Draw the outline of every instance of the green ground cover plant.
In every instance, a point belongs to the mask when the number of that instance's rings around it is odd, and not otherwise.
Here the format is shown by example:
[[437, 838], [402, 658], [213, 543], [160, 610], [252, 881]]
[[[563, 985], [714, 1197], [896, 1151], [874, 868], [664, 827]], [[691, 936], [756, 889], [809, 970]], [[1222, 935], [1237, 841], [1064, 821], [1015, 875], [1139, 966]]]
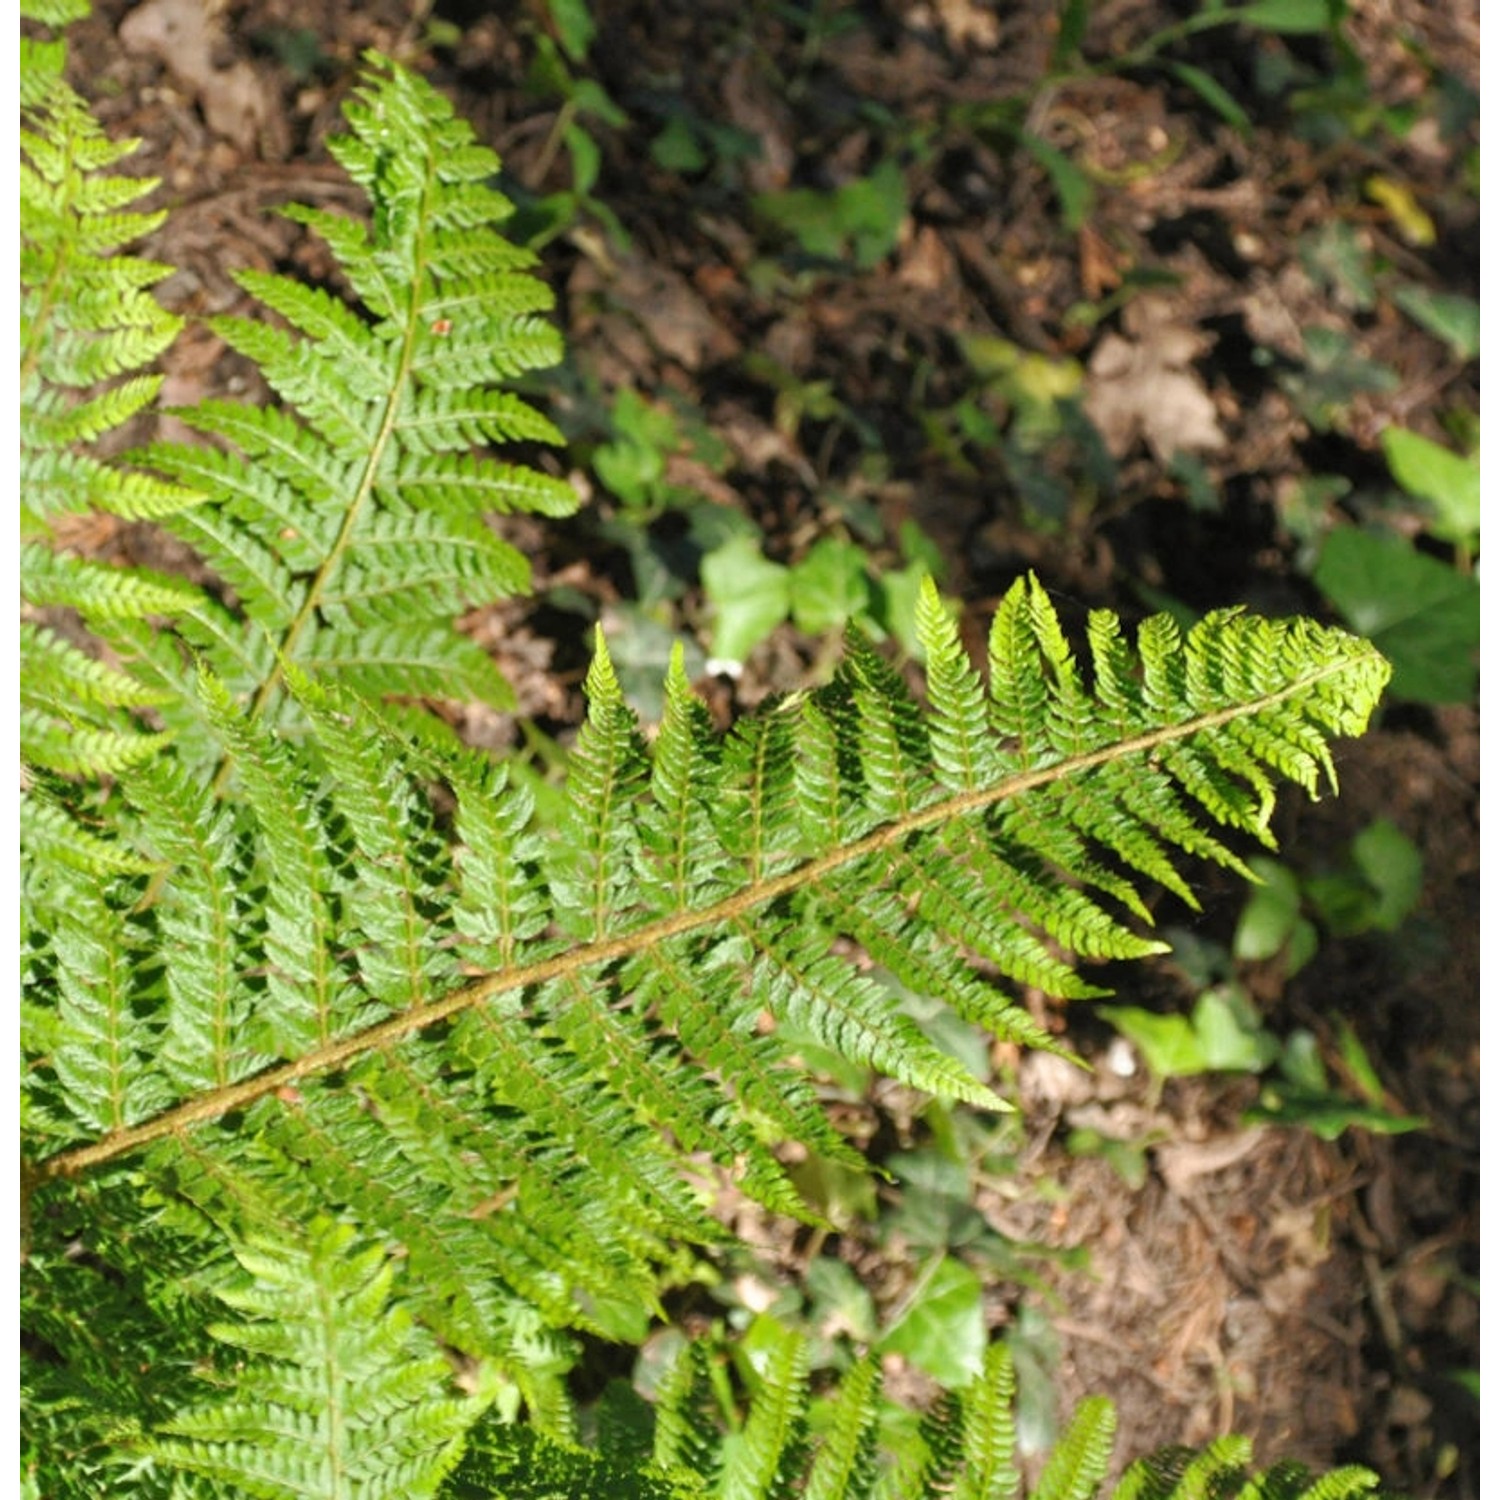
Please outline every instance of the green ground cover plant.
[[[265, 405], [210, 402], [171, 414], [205, 442], [155, 441], [108, 460], [100, 441], [156, 400], [152, 361], [178, 329], [148, 294], [167, 269], [120, 252], [154, 222], [133, 208], [152, 184], [113, 171], [131, 146], [109, 141], [64, 80], [61, 44], [28, 37], [22, 51], [23, 1115], [23, 1493], [32, 1496], [1009, 1495], [1019, 1493], [1011, 1352], [976, 1348], [967, 1389], [919, 1422], [880, 1403], [878, 1362], [862, 1358], [831, 1392], [809, 1390], [806, 1342], [770, 1318], [735, 1344], [733, 1379], [700, 1344], [683, 1348], [648, 1407], [622, 1390], [580, 1412], [566, 1383], [582, 1338], [637, 1346], [703, 1251], [727, 1238], [711, 1209], [716, 1181], [818, 1228], [780, 1147], [865, 1172], [811, 1084], [805, 1048], [1001, 1114], [1013, 1107], [902, 1010], [898, 990], [1024, 1046], [1059, 1050], [1007, 986], [1094, 997], [1089, 965], [1159, 952], [1142, 891], [1161, 885], [1192, 905], [1186, 858], [1251, 875], [1238, 841], [1269, 842], [1276, 783], [1334, 786], [1331, 739], [1363, 732], [1390, 673], [1372, 645], [1311, 621], [1215, 611], [1186, 633], [1157, 615], [1128, 637], [1115, 615], [1095, 610], [1077, 651], [1036, 579], [1020, 578], [996, 610], [982, 678], [930, 580], [917, 590], [914, 632], [926, 663], [921, 699], [857, 630], [832, 681], [718, 732], [674, 657], [655, 736], [642, 733], [600, 635], [588, 679], [589, 711], [549, 818], [506, 763], [465, 746], [425, 703], [510, 700], [508, 683], [454, 620], [473, 604], [528, 589], [529, 562], [484, 522], [493, 513], [567, 514], [577, 493], [542, 467], [494, 458], [494, 446], [561, 438], [512, 384], [561, 355], [532, 253], [504, 237], [496, 158], [417, 76], [373, 55], [331, 154], [369, 200], [369, 221], [294, 204], [284, 211], [324, 242], [340, 273], [339, 293], [259, 271], [238, 276], [266, 316], [215, 319], [213, 332], [257, 367], [274, 395]], [[1116, 1495], [1354, 1495], [1376, 1487], [1367, 1470], [1250, 1472], [1245, 1445], [1229, 1441], [1131, 1467]], [[1085, 1500], [1106, 1469], [1113, 1419], [1103, 1397], [1078, 1409], [1029, 1493]], [[88, 555], [77, 524], [96, 513], [158, 525], [189, 559], [174, 573]], [[82, 8], [32, 0], [30, 18], [61, 26]], [[939, 1259], [932, 1276], [960, 1292], [965, 1267]]]

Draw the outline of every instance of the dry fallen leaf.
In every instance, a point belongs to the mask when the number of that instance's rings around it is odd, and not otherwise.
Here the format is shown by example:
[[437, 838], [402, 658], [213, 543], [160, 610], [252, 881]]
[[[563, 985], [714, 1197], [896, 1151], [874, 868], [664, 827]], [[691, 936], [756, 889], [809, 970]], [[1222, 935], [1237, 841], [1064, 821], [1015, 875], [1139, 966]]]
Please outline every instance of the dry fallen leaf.
[[981, 51], [993, 50], [1000, 42], [1000, 24], [998, 18], [988, 8], [974, 4], [972, 0], [936, 0], [937, 16], [950, 46], [956, 51], [961, 51], [969, 44]]
[[1123, 318], [1129, 337], [1108, 333], [1099, 341], [1088, 367], [1085, 410], [1115, 457], [1123, 457], [1142, 436], [1159, 462], [1168, 463], [1176, 451], [1204, 452], [1220, 450], [1227, 444], [1212, 399], [1190, 363], [1212, 346], [1213, 338], [1187, 323], [1178, 322], [1169, 302], [1148, 296], [1130, 304]]
[[223, 43], [223, 32], [201, 0], [147, 0], [120, 22], [119, 39], [127, 51], [157, 56], [198, 100], [209, 129], [233, 142], [243, 153], [253, 151], [260, 128], [270, 118], [270, 105], [255, 69], [242, 60], [221, 68], [214, 64], [215, 48]]

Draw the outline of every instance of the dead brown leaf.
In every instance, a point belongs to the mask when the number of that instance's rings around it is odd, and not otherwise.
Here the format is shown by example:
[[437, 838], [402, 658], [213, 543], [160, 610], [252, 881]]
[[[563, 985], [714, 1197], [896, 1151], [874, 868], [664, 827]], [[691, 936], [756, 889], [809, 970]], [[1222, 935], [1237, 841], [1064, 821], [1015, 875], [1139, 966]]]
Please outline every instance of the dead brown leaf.
[[214, 57], [225, 49], [226, 35], [202, 0], [147, 0], [120, 22], [118, 39], [127, 51], [157, 56], [195, 97], [211, 130], [233, 142], [243, 153], [253, 153], [260, 132], [274, 114], [259, 74], [249, 63], [240, 60], [220, 67]]
[[1130, 304], [1123, 317], [1129, 337], [1106, 333], [1089, 362], [1085, 410], [1115, 457], [1123, 457], [1140, 437], [1144, 439], [1159, 462], [1168, 463], [1175, 452], [1214, 452], [1227, 446], [1214, 403], [1190, 363], [1213, 345], [1212, 337], [1178, 319], [1170, 303], [1160, 298], [1143, 297]]

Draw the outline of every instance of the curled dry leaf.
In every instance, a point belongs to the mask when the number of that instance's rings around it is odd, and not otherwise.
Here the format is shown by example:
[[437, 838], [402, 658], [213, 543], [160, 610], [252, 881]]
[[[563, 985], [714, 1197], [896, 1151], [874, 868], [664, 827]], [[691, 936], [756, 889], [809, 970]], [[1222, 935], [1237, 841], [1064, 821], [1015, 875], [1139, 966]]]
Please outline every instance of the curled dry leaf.
[[263, 85], [253, 66], [241, 60], [224, 67], [216, 65], [215, 52], [224, 42], [222, 29], [201, 0], [150, 0], [131, 12], [119, 25], [119, 39], [127, 51], [157, 56], [198, 101], [208, 127], [246, 153], [253, 151], [260, 130], [273, 113]]
[[1213, 401], [1191, 364], [1212, 346], [1213, 337], [1176, 319], [1170, 304], [1159, 298], [1142, 298], [1128, 306], [1123, 319], [1130, 338], [1107, 333], [1096, 347], [1088, 368], [1085, 410], [1114, 456], [1123, 458], [1138, 438], [1144, 438], [1157, 460], [1167, 464], [1175, 452], [1213, 452], [1227, 445]]

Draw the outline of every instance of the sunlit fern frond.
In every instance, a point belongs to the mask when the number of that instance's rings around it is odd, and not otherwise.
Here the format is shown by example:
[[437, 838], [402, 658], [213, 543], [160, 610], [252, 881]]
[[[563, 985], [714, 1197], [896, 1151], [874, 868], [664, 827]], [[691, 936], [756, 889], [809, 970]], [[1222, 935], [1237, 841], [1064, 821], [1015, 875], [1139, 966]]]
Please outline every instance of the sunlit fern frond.
[[229, 346], [253, 362], [279, 399], [267, 406], [211, 401], [175, 415], [224, 448], [156, 443], [137, 456], [144, 465], [219, 498], [214, 508], [182, 513], [168, 523], [234, 591], [236, 612], [275, 648], [269, 666], [220, 649], [219, 629], [207, 621], [186, 632], [232, 690], [265, 705], [277, 697], [282, 662], [373, 696], [510, 702], [509, 691], [488, 656], [452, 624], [467, 609], [528, 588], [529, 562], [487, 523], [487, 516], [522, 511], [560, 517], [577, 507], [568, 482], [492, 455], [496, 443], [558, 441], [553, 423], [504, 386], [561, 358], [560, 336], [544, 317], [552, 292], [533, 270], [533, 257], [494, 231], [512, 207], [490, 184], [499, 164], [439, 95], [406, 71], [372, 59], [362, 87], [345, 108], [348, 132], [329, 141], [329, 150], [371, 201], [370, 223], [295, 205], [284, 212], [323, 239], [358, 305], [287, 277], [251, 270], [235, 279], [276, 321], [217, 317], [208, 326]]

